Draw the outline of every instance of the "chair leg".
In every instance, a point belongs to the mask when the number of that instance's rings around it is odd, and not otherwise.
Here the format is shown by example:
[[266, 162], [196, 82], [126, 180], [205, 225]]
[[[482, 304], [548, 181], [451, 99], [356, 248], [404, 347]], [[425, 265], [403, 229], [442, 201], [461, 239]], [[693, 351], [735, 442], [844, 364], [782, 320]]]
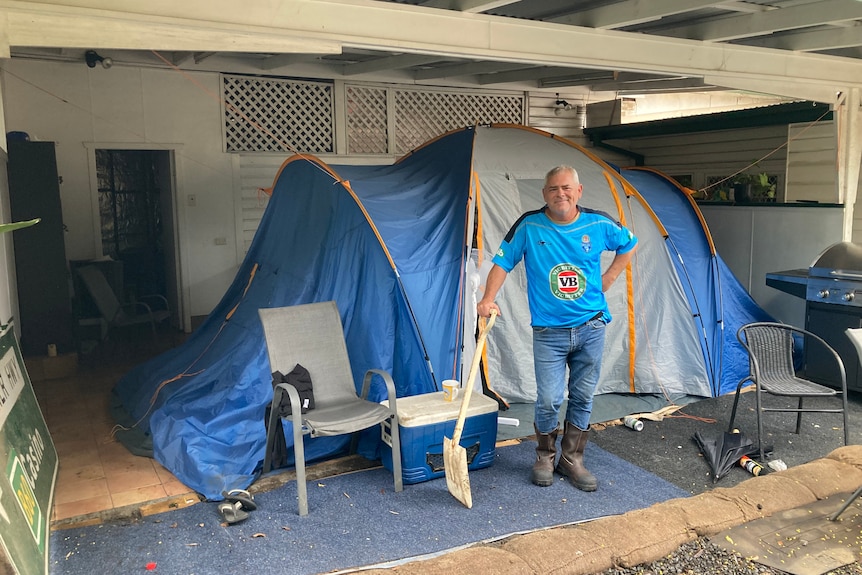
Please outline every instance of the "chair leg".
[[862, 494], [862, 486], [860, 486], [845, 502], [843, 506], [837, 511], [828, 518], [830, 521], [834, 521]]
[[400, 424], [397, 417], [391, 417], [391, 429], [390, 434], [392, 445], [392, 453], [394, 484], [394, 488], [396, 492], [401, 492], [403, 488], [402, 461], [400, 437], [400, 432], [399, 428]]
[[728, 433], [732, 433], [739, 400], [740, 392], [743, 383], [750, 378], [744, 378], [738, 383], [735, 396], [732, 410], [730, 420], [727, 431]]
[[843, 408], [842, 413], [843, 421], [844, 443], [845, 446], [849, 444], [849, 436], [847, 416], [848, 406], [847, 394], [846, 391], [842, 394], [842, 404]]
[[800, 434], [801, 428], [801, 421], [803, 405], [804, 398], [799, 396], [798, 405], [797, 419], [796, 428], [796, 435]]
[[299, 507], [299, 516], [308, 516], [308, 508], [306, 474], [306, 470], [302, 429], [302, 422], [291, 421], [293, 431], [295, 463], [297, 487]]
[[284, 392], [279, 388], [275, 389], [273, 401], [270, 408], [270, 414], [268, 422], [266, 444], [264, 460], [262, 470], [262, 474], [268, 473], [272, 467], [272, 453], [275, 441], [275, 434], [276, 424], [279, 418], [278, 407], [280, 405], [282, 396]]
[[756, 382], [756, 388], [755, 392], [756, 402], [757, 432], [757, 440], [759, 456], [761, 462], [765, 460], [762, 442], [763, 432], [762, 417], [763, 413], [762, 408], [762, 404], [761, 391], [759, 386]]

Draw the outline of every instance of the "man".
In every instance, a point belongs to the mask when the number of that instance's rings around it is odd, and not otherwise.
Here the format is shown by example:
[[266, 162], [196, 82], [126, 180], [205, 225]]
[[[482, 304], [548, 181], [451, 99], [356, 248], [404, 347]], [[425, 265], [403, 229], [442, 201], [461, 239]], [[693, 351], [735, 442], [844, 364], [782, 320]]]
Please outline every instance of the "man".
[[[594, 390], [599, 378], [605, 335], [605, 326], [611, 318], [604, 294], [631, 261], [637, 241], [631, 232], [607, 215], [578, 205], [583, 191], [575, 168], [559, 165], [548, 172], [543, 189], [544, 208], [523, 214], [511, 227], [493, 260], [494, 265], [489, 273], [483, 298], [477, 305], [477, 314], [489, 318], [492, 309], [501, 312], [494, 300], [507, 275], [523, 258], [525, 262], [528, 296], [533, 334], [533, 348], [537, 388], [534, 426], [538, 444], [531, 476], [532, 483], [541, 486], [552, 486], [558, 432], [559, 411], [568, 387], [568, 397], [561, 448], [561, 456], [555, 470], [568, 477], [575, 487], [584, 491], [596, 491], [598, 480], [584, 467], [583, 454], [587, 442]], [[600, 257], [603, 251], [617, 252], [611, 264], [602, 274]], [[568, 386], [566, 380], [567, 366], [569, 370]]]

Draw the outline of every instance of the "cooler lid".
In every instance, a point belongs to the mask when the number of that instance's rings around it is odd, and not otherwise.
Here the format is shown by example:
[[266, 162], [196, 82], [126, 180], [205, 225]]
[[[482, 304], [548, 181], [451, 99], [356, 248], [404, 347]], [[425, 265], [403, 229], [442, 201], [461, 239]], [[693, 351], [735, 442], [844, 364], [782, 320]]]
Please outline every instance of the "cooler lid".
[[[429, 393], [397, 399], [399, 420], [402, 427], [417, 427], [434, 424], [457, 419], [461, 405], [461, 396], [450, 402], [443, 401], [443, 391]], [[467, 414], [467, 418], [498, 411], [499, 406], [497, 401], [474, 391], [471, 396]], [[382, 403], [388, 404], [388, 400], [384, 400]]]

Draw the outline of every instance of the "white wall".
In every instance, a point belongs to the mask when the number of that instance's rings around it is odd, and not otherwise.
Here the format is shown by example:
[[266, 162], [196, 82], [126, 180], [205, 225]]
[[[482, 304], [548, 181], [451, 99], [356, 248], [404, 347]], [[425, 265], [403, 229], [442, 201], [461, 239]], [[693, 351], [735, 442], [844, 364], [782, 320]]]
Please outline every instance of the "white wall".
[[700, 208], [709, 227], [717, 251], [737, 278], [760, 306], [778, 320], [800, 327], [805, 327], [805, 300], [766, 285], [766, 273], [797, 269], [807, 269], [824, 249], [842, 240], [843, 207], [779, 206], [729, 206], [701, 204]]
[[[3, 82], [6, 129], [28, 132], [33, 140], [57, 142], [58, 172], [62, 178], [61, 193], [64, 221], [67, 227], [66, 244], [67, 258], [75, 260], [101, 257], [96, 208], [93, 197], [96, 185], [91, 181], [90, 156], [94, 147], [128, 144], [131, 148], [176, 149], [177, 218], [182, 280], [189, 305], [185, 315], [206, 315], [217, 304], [237, 271], [232, 161], [230, 155], [222, 152], [221, 115], [219, 76], [215, 73], [180, 73], [176, 71], [116, 65], [108, 70], [98, 67], [91, 69], [80, 62], [69, 63], [14, 59], [4, 62]], [[196, 207], [187, 206], [188, 195], [196, 195]], [[227, 238], [226, 245], [215, 245], [215, 237]]]

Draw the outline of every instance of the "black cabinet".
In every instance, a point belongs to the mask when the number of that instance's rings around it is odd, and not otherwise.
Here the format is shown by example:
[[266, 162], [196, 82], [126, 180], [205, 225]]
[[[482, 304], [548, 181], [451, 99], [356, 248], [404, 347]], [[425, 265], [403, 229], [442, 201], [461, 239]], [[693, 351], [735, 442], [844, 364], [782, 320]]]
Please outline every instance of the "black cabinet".
[[[862, 327], [862, 308], [851, 306], [824, 304], [817, 302], [807, 302], [807, 312], [806, 329], [824, 339], [838, 354], [844, 364], [848, 389], [852, 391], [862, 391], [862, 373], [859, 369], [859, 359], [855, 348], [845, 333], [845, 329]], [[812, 344], [811, 346], [806, 345], [806, 375], [813, 380], [835, 388], [840, 388], [840, 373], [835, 366], [834, 359], [821, 347]]]
[[56, 165], [55, 146], [54, 142], [19, 142], [9, 141], [8, 146], [8, 174], [12, 222], [41, 218], [40, 224], [13, 232], [13, 237], [19, 306], [19, 316], [16, 321], [21, 333], [21, 347], [24, 355], [33, 356], [46, 355], [48, 344], [56, 344], [58, 353], [67, 353], [75, 351], [69, 276], [65, 252], [65, 243], [58, 175]]

